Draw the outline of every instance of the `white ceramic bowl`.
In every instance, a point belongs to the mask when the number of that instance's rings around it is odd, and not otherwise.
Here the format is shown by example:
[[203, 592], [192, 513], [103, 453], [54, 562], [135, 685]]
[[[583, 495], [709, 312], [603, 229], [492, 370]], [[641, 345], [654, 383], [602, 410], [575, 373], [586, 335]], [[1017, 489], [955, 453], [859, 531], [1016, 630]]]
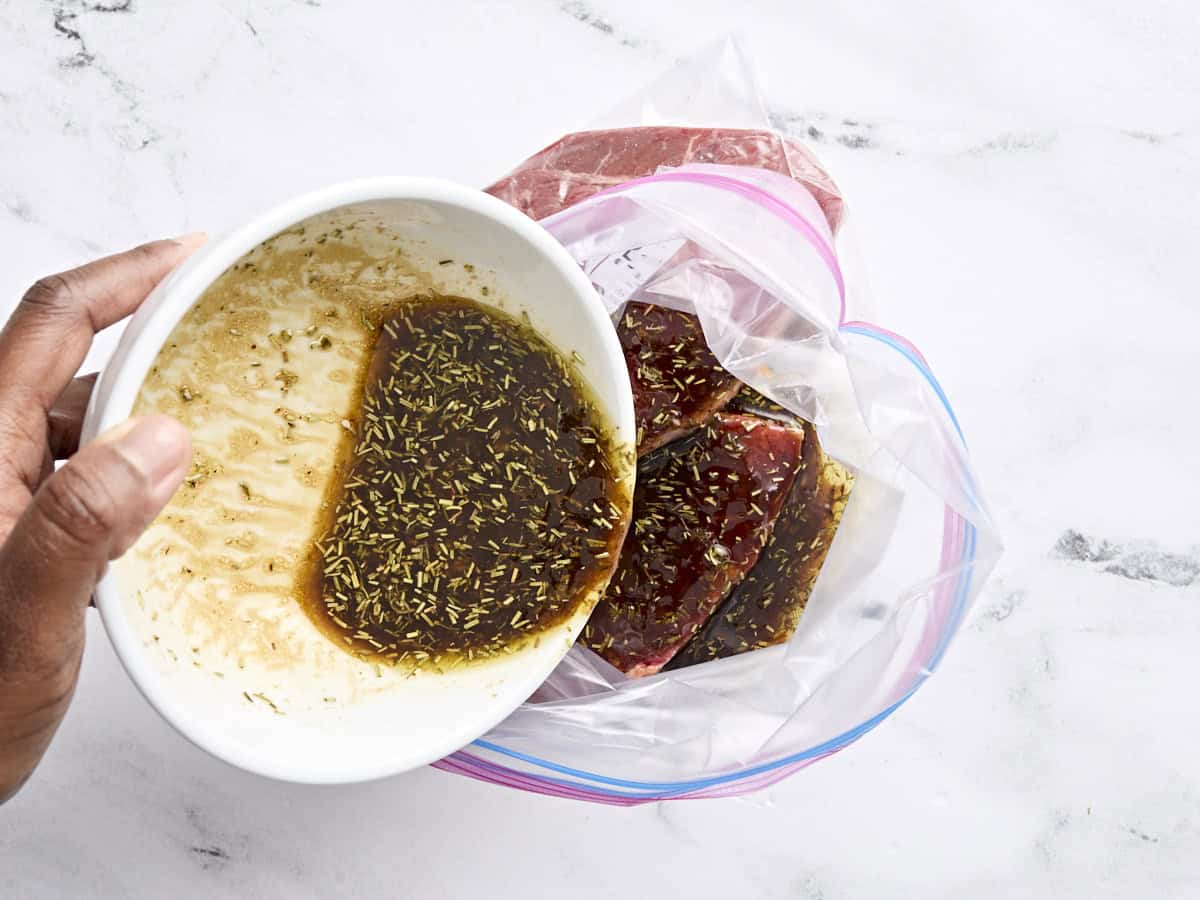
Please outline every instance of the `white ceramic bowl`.
[[[266, 239], [317, 215], [365, 212], [423, 248], [422, 258], [470, 261], [480, 280], [454, 288], [470, 295], [473, 284], [491, 284], [491, 291], [474, 290], [474, 300], [527, 311], [533, 326], [564, 354], [578, 353], [581, 371], [619, 443], [629, 447], [635, 435], [630, 384], [618, 341], [601, 300], [571, 257], [538, 225], [490, 195], [451, 183], [423, 178], [386, 177], [337, 184], [291, 200], [204, 247], [160, 284], [133, 318], [95, 389], [84, 427], [84, 441], [127, 418], [157, 354], [183, 315], [227, 268]], [[435, 761], [472, 741], [503, 719], [535, 690], [564, 655], [587, 617], [580, 614], [536, 646], [503, 659], [439, 675], [422, 673], [346, 703], [293, 715], [273, 715], [262, 703], [237, 701], [241, 694], [191, 671], [179, 678], [163, 667], [130, 599], [140, 589], [128, 571], [114, 565], [96, 590], [96, 604], [116, 652], [139, 689], [160, 714], [194, 744], [241, 768], [280, 779], [312, 783], [345, 783], [382, 777]], [[621, 475], [631, 491], [634, 462], [626, 460]], [[307, 677], [302, 671], [284, 674], [299, 681]]]

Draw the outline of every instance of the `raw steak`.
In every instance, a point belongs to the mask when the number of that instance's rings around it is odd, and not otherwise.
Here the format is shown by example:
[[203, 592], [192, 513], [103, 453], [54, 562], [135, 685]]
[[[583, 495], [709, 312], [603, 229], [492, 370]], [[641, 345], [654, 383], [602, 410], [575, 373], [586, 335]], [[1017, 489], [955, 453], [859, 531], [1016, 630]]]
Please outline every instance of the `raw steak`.
[[639, 455], [646, 454], [703, 424], [724, 407], [740, 388], [740, 382], [722, 368], [707, 346], [699, 321], [694, 315], [654, 305], [630, 301], [617, 324], [617, 331], [625, 357], [633, 390]]
[[[812, 426], [805, 423], [802, 470], [793, 484], [767, 544], [753, 568], [734, 589], [690, 642], [672, 659], [668, 667], [674, 669], [784, 642], [795, 630], [836, 531], [854, 478], [837, 462], [825, 456]], [[738, 403], [751, 398], [740, 394]]]
[[748, 416], [721, 414], [695, 435], [661, 450], [644, 461], [635, 490], [633, 524], [622, 549], [616, 574], [585, 628], [582, 641], [631, 677], [651, 674], [662, 668], [691, 638], [725, 596], [757, 560], [801, 465], [804, 431]]
[[688, 163], [703, 163], [754, 166], [789, 176], [811, 191], [835, 233], [842, 219], [843, 201], [837, 186], [802, 144], [771, 131], [721, 128], [690, 128], [671, 126], [651, 126], [572, 133], [539, 152], [485, 190], [538, 220], [574, 204], [610, 186], [654, 173], [660, 167], [675, 167]]

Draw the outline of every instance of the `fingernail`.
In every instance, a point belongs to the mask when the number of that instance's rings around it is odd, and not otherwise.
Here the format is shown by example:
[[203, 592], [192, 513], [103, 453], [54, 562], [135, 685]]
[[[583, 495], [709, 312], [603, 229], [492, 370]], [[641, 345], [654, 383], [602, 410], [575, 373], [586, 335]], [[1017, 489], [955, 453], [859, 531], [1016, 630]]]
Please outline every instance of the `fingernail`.
[[199, 231], [172, 238], [172, 242], [187, 250], [195, 250], [208, 241], [208, 233]]
[[153, 415], [126, 421], [100, 436], [98, 442], [112, 443], [129, 462], [145, 476], [155, 490], [175, 490], [190, 460], [190, 436], [181, 424], [167, 416]]

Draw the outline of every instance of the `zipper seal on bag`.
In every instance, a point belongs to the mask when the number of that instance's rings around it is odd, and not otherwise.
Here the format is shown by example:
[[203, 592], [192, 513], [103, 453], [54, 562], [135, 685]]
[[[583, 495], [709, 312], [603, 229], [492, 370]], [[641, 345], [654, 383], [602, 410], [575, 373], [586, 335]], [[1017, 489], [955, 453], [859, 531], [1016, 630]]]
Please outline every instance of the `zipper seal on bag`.
[[802, 234], [827, 266], [837, 286], [840, 302], [839, 323], [845, 320], [846, 310], [845, 281], [834, 249], [804, 215], [793, 207], [769, 192], [755, 185], [732, 177], [706, 172], [694, 172], [677, 169], [658, 173], [631, 180], [599, 191], [578, 204], [542, 220], [543, 224], [550, 228], [556, 221], [566, 220], [578, 212], [583, 205], [599, 198], [616, 196], [639, 187], [660, 183], [687, 183], [714, 188], [739, 195], [780, 218]]

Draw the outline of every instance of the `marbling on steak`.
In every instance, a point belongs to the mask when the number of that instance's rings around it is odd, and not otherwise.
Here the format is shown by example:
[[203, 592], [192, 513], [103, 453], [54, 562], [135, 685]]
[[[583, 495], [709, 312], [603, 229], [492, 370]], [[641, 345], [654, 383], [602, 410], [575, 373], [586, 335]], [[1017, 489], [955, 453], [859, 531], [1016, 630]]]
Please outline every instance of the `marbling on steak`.
[[802, 144], [772, 131], [722, 128], [690, 128], [674, 126], [647, 126], [571, 133], [523, 162], [509, 174], [485, 190], [538, 220], [579, 202], [608, 187], [653, 173], [660, 167], [676, 167], [688, 163], [699, 163], [754, 166], [789, 176], [808, 189], [822, 209], [835, 234], [843, 216], [843, 200], [837, 186]]

